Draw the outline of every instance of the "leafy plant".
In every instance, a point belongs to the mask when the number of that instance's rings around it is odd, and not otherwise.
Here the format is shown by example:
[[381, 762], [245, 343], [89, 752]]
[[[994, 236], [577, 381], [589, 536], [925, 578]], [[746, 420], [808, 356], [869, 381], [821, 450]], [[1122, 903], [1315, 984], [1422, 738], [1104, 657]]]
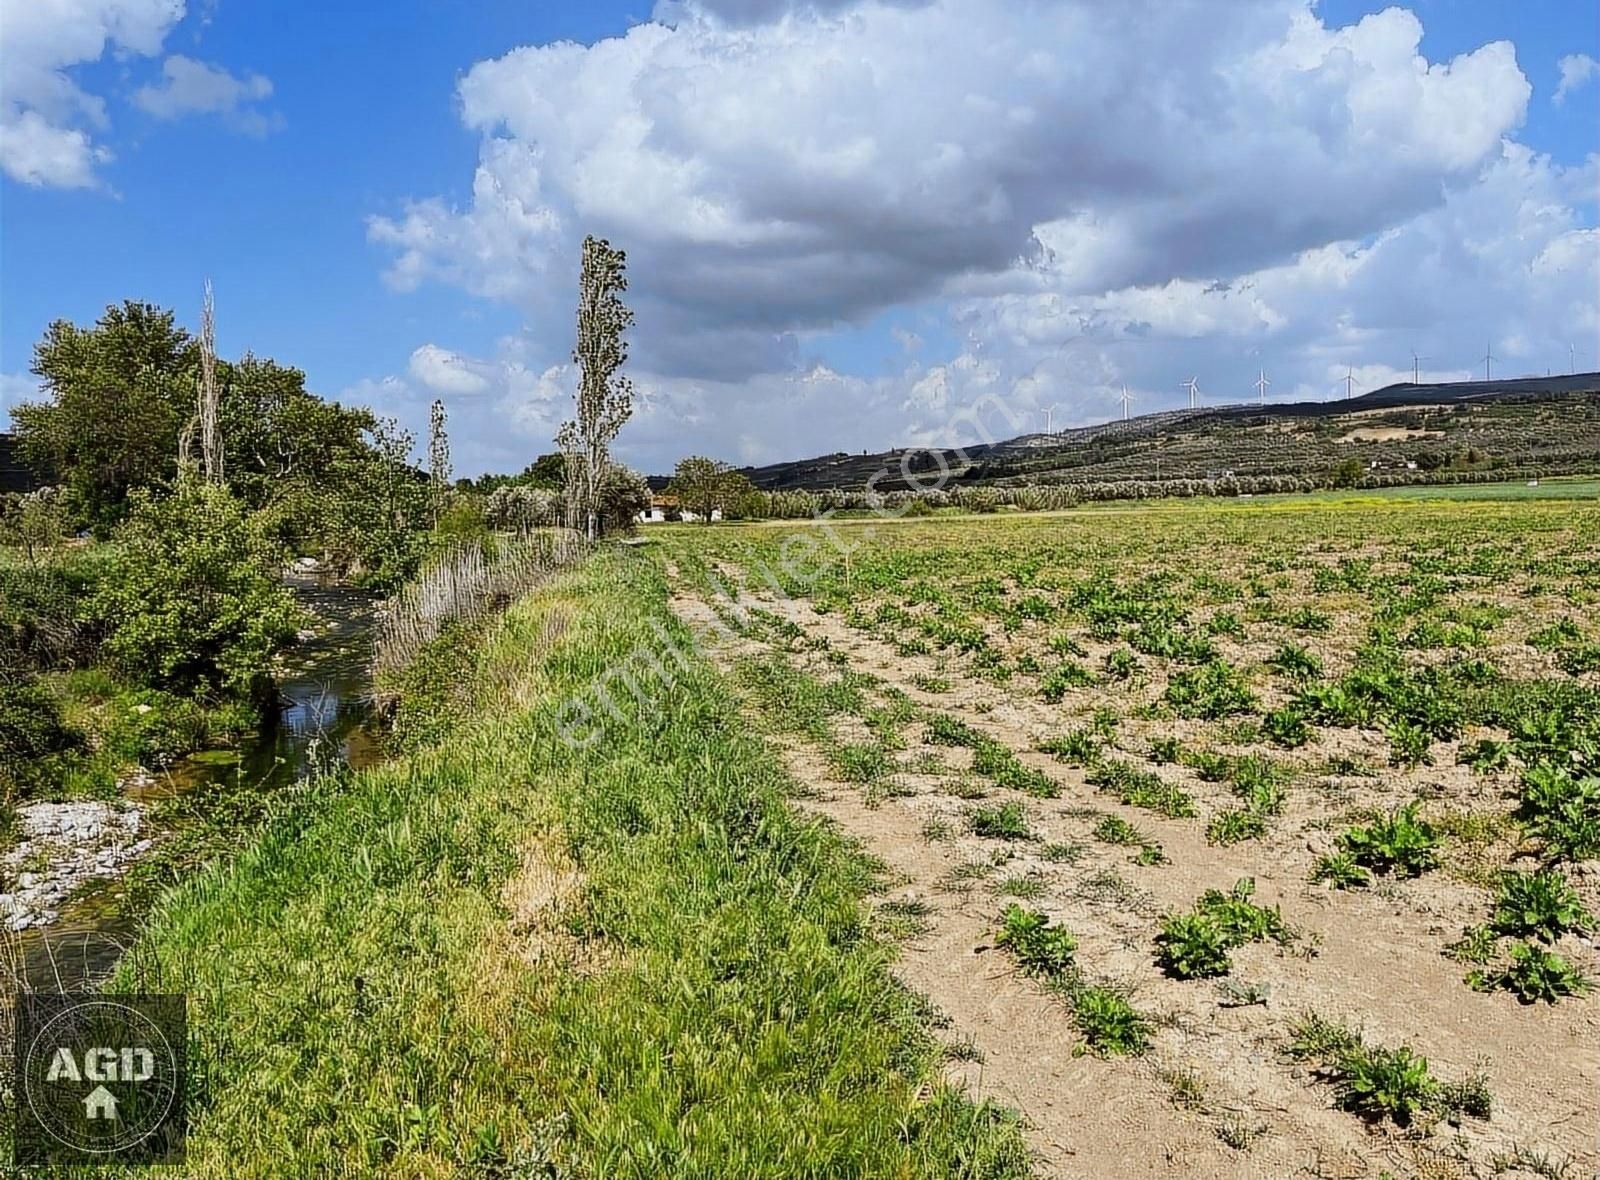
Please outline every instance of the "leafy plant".
[[1600, 776], [1591, 775], [1580, 778], [1566, 767], [1541, 762], [1528, 769], [1523, 776], [1520, 816], [1530, 833], [1544, 841], [1547, 856], [1553, 859], [1580, 861], [1600, 856]]
[[1304, 715], [1292, 704], [1268, 712], [1263, 718], [1262, 725], [1264, 735], [1275, 744], [1287, 748], [1297, 748], [1306, 744], [1312, 736], [1312, 730]]
[[1302, 646], [1295, 644], [1286, 644], [1279, 647], [1268, 662], [1270, 666], [1293, 679], [1305, 681], [1322, 673], [1322, 660]]
[[1169, 681], [1164, 698], [1182, 718], [1215, 719], [1246, 712], [1255, 707], [1256, 699], [1240, 672], [1224, 660], [1215, 659], [1177, 673]]
[[1345, 852], [1324, 855], [1315, 862], [1311, 874], [1311, 881], [1330, 885], [1338, 889], [1347, 889], [1367, 886], [1371, 881], [1371, 874], [1357, 862], [1354, 856]]
[[1026, 909], [1016, 904], [1009, 904], [1003, 912], [1001, 929], [996, 937], [996, 945], [1009, 949], [1026, 971], [1043, 976], [1056, 976], [1065, 972], [1072, 964], [1078, 942], [1067, 929], [1052, 925], [1043, 912]]
[[1468, 974], [1467, 983], [1477, 990], [1505, 989], [1513, 992], [1523, 1004], [1530, 1004], [1541, 1000], [1554, 1004], [1560, 997], [1582, 995], [1589, 990], [1590, 984], [1586, 977], [1562, 956], [1522, 941], [1511, 948], [1508, 963], [1500, 969], [1491, 971], [1476, 970]]
[[1566, 879], [1554, 868], [1529, 873], [1507, 872], [1502, 874], [1491, 925], [1495, 933], [1519, 937], [1532, 937], [1551, 944], [1564, 933], [1570, 931], [1582, 932], [1591, 928], [1594, 920]]
[[1077, 729], [1040, 742], [1037, 748], [1070, 765], [1086, 766], [1095, 761], [1101, 750], [1101, 739], [1088, 729]]
[[1431, 824], [1418, 818], [1419, 802], [1414, 802], [1375, 820], [1370, 825], [1351, 827], [1339, 839], [1340, 846], [1358, 865], [1402, 877], [1414, 877], [1436, 866], [1439, 837]]
[[1408, 1126], [1416, 1115], [1426, 1112], [1440, 1097], [1440, 1084], [1430, 1075], [1427, 1061], [1405, 1047], [1394, 1049], [1362, 1046], [1345, 1052], [1337, 1062], [1339, 1101], [1342, 1107], [1370, 1119], [1390, 1118], [1400, 1126]]
[[1134, 1008], [1120, 991], [1106, 985], [1092, 985], [1078, 988], [1071, 998], [1074, 1020], [1090, 1049], [1103, 1056], [1140, 1055], [1149, 1047], [1152, 1034], [1151, 1021]]
[[1107, 652], [1102, 661], [1103, 670], [1108, 677], [1118, 680], [1128, 680], [1138, 671], [1139, 665], [1138, 659], [1133, 651], [1123, 646]]
[[1134, 825], [1118, 816], [1106, 815], [1099, 821], [1094, 830], [1095, 837], [1105, 843], [1120, 845], [1139, 845], [1145, 843], [1145, 838]]
[[1206, 840], [1212, 844], [1226, 846], [1263, 836], [1266, 830], [1266, 821], [1260, 813], [1250, 809], [1234, 808], [1218, 812], [1209, 823], [1206, 830]]
[[1480, 773], [1490, 773], [1505, 769], [1510, 763], [1510, 744], [1489, 738], [1485, 738], [1471, 743], [1464, 743], [1458, 752], [1458, 763], [1467, 766]]
[[1206, 914], [1195, 912], [1170, 916], [1164, 919], [1156, 941], [1159, 948], [1158, 961], [1163, 970], [1179, 979], [1187, 979], [1225, 975], [1231, 968], [1230, 951], [1233, 944], [1221, 928]]
[[1012, 840], [1024, 840], [1032, 838], [1026, 816], [1020, 804], [1012, 801], [997, 806], [976, 808], [970, 815], [969, 822], [973, 833], [982, 837]]

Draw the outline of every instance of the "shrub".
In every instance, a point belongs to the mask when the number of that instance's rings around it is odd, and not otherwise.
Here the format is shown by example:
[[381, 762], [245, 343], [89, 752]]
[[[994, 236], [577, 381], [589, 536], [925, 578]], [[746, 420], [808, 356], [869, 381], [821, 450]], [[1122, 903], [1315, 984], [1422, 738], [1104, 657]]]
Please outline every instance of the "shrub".
[[122, 544], [114, 575], [101, 581], [94, 605], [109, 623], [107, 653], [131, 675], [148, 684], [188, 693], [207, 692], [252, 695], [267, 682], [271, 658], [291, 643], [303, 616], [277, 576], [284, 558], [226, 489], [191, 478], [182, 480], [172, 494], [159, 500], [142, 491], [134, 496], [131, 515], [119, 535]]
[[1358, 865], [1403, 877], [1414, 877], [1436, 866], [1439, 839], [1432, 825], [1416, 816], [1421, 804], [1414, 802], [1364, 826], [1351, 827], [1340, 838], [1341, 847]]
[[50, 756], [81, 745], [81, 737], [64, 723], [57, 699], [34, 681], [19, 678], [8, 680], [0, 677], [0, 799], [5, 801], [34, 789], [48, 780], [48, 768], [41, 764]]
[[1547, 869], [1529, 873], [1507, 872], [1502, 874], [1491, 925], [1495, 933], [1519, 937], [1531, 936], [1549, 944], [1568, 931], [1583, 932], [1593, 927], [1593, 917], [1586, 909], [1567, 880], [1558, 871]]

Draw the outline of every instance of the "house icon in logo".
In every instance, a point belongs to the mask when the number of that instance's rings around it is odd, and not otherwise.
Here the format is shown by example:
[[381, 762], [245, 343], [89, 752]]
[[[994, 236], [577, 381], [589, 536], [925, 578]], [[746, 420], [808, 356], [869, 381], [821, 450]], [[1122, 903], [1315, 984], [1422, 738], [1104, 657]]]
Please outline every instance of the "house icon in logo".
[[116, 1097], [103, 1086], [98, 1086], [83, 1100], [86, 1110], [86, 1118], [90, 1120], [101, 1119], [115, 1121], [117, 1117], [116, 1111], [117, 1103]]

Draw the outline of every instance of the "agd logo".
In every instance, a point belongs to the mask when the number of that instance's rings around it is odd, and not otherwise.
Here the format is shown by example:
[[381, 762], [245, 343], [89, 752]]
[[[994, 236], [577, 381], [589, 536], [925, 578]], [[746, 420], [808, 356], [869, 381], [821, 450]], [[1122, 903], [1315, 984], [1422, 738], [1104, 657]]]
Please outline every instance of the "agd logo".
[[15, 1090], [18, 1099], [14, 1157], [16, 1165], [83, 1163], [181, 1163], [184, 1131], [185, 997], [169, 995], [105, 995], [83, 996], [24, 994], [16, 999]]

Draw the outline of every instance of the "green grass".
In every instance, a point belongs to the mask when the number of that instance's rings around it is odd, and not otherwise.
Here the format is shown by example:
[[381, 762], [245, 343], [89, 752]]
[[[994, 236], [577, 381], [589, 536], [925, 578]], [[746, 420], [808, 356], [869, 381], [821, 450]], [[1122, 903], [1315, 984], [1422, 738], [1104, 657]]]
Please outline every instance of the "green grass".
[[[636, 650], [659, 650], [651, 619], [689, 647], [648, 557], [607, 553], [512, 610], [488, 638], [481, 669], [497, 695], [480, 719], [398, 762], [304, 790], [234, 862], [198, 876], [164, 900], [113, 987], [181, 990], [190, 996], [192, 1094], [188, 1173], [196, 1176], [471, 1175], [1008, 1177], [1026, 1175], [1025, 1153], [1014, 1117], [941, 1088], [925, 1010], [888, 975], [892, 950], [872, 936], [861, 898], [873, 879], [868, 864], [785, 802], [790, 785], [775, 755], [748, 731], [725, 684], [697, 658], [581, 751], [556, 737], [557, 709]], [[577, 888], [546, 925], [518, 925], [504, 897], [526, 856], [536, 852], [569, 867]], [[805, 701], [819, 713], [841, 702]]]

